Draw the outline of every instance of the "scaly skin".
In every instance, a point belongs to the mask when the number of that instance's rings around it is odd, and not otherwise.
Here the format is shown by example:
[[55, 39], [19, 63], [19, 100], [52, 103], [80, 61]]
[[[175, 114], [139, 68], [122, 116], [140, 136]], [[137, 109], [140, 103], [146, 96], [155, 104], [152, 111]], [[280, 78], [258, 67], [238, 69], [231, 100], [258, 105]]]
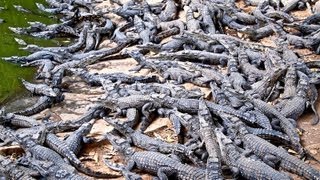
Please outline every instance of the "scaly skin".
[[92, 86], [102, 86], [101, 79], [109, 80], [113, 82], [117, 82], [119, 79], [122, 83], [131, 84], [132, 84], [136, 82], [146, 83], [155, 82], [159, 82], [159, 79], [155, 76], [132, 76], [122, 73], [98, 74], [100, 75], [94, 74], [90, 74], [87, 70], [81, 69], [77, 69], [74, 68], [70, 69], [70, 71], [78, 76], [79, 76], [87, 83]]
[[263, 79], [251, 85], [252, 86], [252, 90], [249, 90], [249, 93], [253, 95], [258, 95], [260, 99], [264, 99], [270, 94], [271, 88], [282, 74], [282, 72], [285, 70], [278, 68], [269, 73], [265, 75]]
[[191, 149], [189, 149], [185, 146], [181, 144], [171, 144], [159, 139], [155, 139], [138, 131], [133, 130], [133, 129], [128, 126], [127, 126], [125, 122], [121, 123], [120, 120], [107, 119], [107, 122], [113, 126], [117, 130], [122, 134], [126, 136], [131, 143], [138, 147], [148, 151], [161, 152], [159, 153], [169, 154], [173, 153], [174, 154], [180, 154], [187, 158], [189, 158], [194, 164], [198, 164], [200, 163], [198, 159], [193, 155]]
[[205, 172], [203, 169], [184, 164], [167, 156], [157, 152], [143, 151], [139, 151], [141, 152], [135, 152], [130, 158], [134, 163], [138, 169], [144, 170], [148, 172], [155, 173], [157, 173], [158, 177], [163, 171], [166, 174], [176, 173], [178, 179], [205, 179]]
[[285, 78], [284, 92], [283, 93], [282, 98], [290, 98], [294, 96], [296, 92], [296, 84], [297, 78], [296, 69], [292, 66], [290, 66], [287, 70], [287, 72]]
[[49, 147], [57, 152], [64, 157], [68, 159], [73, 166], [75, 166], [76, 169], [85, 174], [93, 177], [104, 178], [113, 178], [118, 177], [118, 175], [106, 173], [96, 172], [84, 166], [84, 164], [78, 159], [74, 153], [68, 146], [65, 142], [61, 140], [55, 135], [51, 133], [48, 133], [46, 137], [45, 142], [48, 146]]
[[[199, 102], [199, 100], [191, 99], [179, 98], [175, 98], [164, 96], [166, 97], [157, 97], [161, 99], [161, 104], [166, 107], [171, 108], [177, 108], [180, 112], [194, 113], [198, 112]], [[224, 113], [231, 114], [242, 119], [247, 122], [254, 125], [256, 120], [249, 116], [249, 115], [242, 112], [238, 110], [236, 110], [229, 106], [223, 106], [207, 101], [206, 102], [207, 106], [211, 112], [219, 116], [219, 114], [223, 112]]]
[[206, 178], [209, 179], [223, 179], [221, 168], [221, 163], [220, 161], [221, 157], [218, 144], [216, 141], [216, 137], [214, 133], [214, 130], [215, 126], [214, 126], [212, 121], [213, 119], [209, 110], [206, 105], [205, 101], [201, 100], [200, 99], [199, 106], [198, 117], [199, 115], [200, 132], [201, 138], [204, 143], [209, 156], [207, 160], [207, 169]]
[[286, 170], [299, 175], [305, 178], [310, 179], [320, 179], [320, 172], [314, 168], [295, 157], [289, 154], [283, 149], [279, 148], [264, 140], [254, 135], [250, 134], [247, 134], [242, 137], [244, 145], [247, 149], [251, 150], [258, 156], [262, 159], [269, 155], [275, 156], [277, 160], [280, 160], [280, 167]]
[[290, 180], [291, 178], [287, 175], [283, 173], [281, 173], [275, 170], [269, 166], [260, 161], [257, 161], [249, 158], [242, 155], [237, 151], [236, 147], [229, 138], [224, 135], [221, 131], [216, 131], [216, 136], [217, 134], [219, 144], [224, 157], [226, 158], [226, 163], [232, 168], [234, 168], [234, 173], [238, 170], [243, 177], [249, 179], [257, 179], [282, 180], [287, 179], [285, 180]]
[[178, 9], [174, 0], [166, 0], [165, 5], [165, 6], [164, 10], [160, 13], [159, 17], [161, 21], [170, 21], [176, 19], [176, 18], [178, 14]]
[[40, 112], [45, 109], [51, 106], [52, 104], [52, 99], [50, 97], [46, 96], [41, 96], [35, 104], [30, 107], [27, 108], [23, 110], [15, 112], [15, 114], [23, 115], [26, 116], [30, 116]]
[[23, 162], [28, 166], [40, 172], [40, 173], [43, 177], [44, 178], [50, 180], [62, 179], [75, 180], [88, 180], [88, 178], [84, 177], [81, 175], [77, 173], [73, 172], [71, 172], [60, 166], [48, 161], [34, 159], [30, 159], [26, 162]]
[[3, 115], [2, 115], [1, 119], [2, 119], [7, 122], [8, 122], [12, 125], [18, 127], [30, 127], [35, 126], [41, 124], [34, 119], [33, 118], [21, 115], [19, 115], [12, 113], [8, 113]]
[[90, 132], [93, 125], [95, 121], [96, 120], [91, 120], [90, 122], [82, 124], [80, 128], [75, 131], [69, 136], [68, 137], [65, 141], [66, 144], [68, 145], [69, 149], [77, 155], [80, 151], [84, 142], [84, 136], [88, 134]]
[[192, 32], [193, 31], [201, 31], [200, 21], [195, 18], [194, 17], [193, 12], [190, 7], [186, 6], [184, 6], [184, 11], [186, 15], [186, 22], [187, 30]]
[[125, 169], [130, 170], [135, 167], [141, 170], [155, 174], [161, 179], [167, 179], [167, 176], [174, 175], [179, 179], [185, 179], [183, 180], [192, 179], [205, 179], [206, 174], [204, 169], [199, 168], [184, 164], [177, 160], [169, 157], [161, 153], [148, 151], [143, 151], [135, 152], [130, 146], [128, 142], [121, 138], [112, 134], [108, 133], [107, 132], [106, 137], [117, 151], [124, 155], [128, 161], [128, 167]]
[[163, 52], [159, 53], [159, 56], [155, 56], [154, 58], [160, 58], [173, 59], [181, 61], [201, 62], [205, 64], [216, 65], [225, 65], [228, 60], [230, 57], [227, 55], [216, 53], [209, 52], [196, 50], [181, 50], [183, 51], [171, 52]]
[[254, 106], [262, 112], [269, 116], [273, 116], [279, 119], [280, 121], [280, 125], [283, 130], [288, 136], [291, 142], [294, 149], [301, 155], [303, 155], [304, 154], [303, 149], [300, 143], [300, 139], [298, 134], [297, 133], [295, 128], [291, 122], [278, 111], [275, 108], [263, 101], [258, 99], [254, 99], [252, 97], [250, 101], [254, 104]]
[[246, 127], [249, 133], [253, 134], [260, 137], [264, 139], [271, 140], [273, 142], [278, 142], [282, 144], [290, 144], [290, 139], [284, 134], [278, 131], [270, 129], [266, 129], [256, 128]]
[[33, 84], [26, 81], [22, 79], [22, 82], [23, 84], [26, 88], [27, 89], [32, 93], [34, 94], [43, 95], [51, 97], [56, 97], [57, 95], [53, 90], [52, 88], [45, 84]]
[[244, 49], [240, 49], [238, 53], [238, 55], [239, 65], [243, 73], [248, 77], [248, 81], [251, 83], [253, 83], [257, 80], [258, 80], [262, 79], [265, 73], [264, 71], [257, 68], [253, 65], [249, 63], [249, 59]]
[[246, 111], [249, 112], [251, 114], [252, 114], [256, 117], [257, 121], [257, 124], [261, 127], [268, 130], [271, 130], [272, 128], [269, 118], [261, 112], [257, 110], [253, 110], [251, 111]]
[[20, 180], [36, 180], [35, 176], [36, 177], [40, 176], [39, 175], [38, 173], [32, 170], [22, 166], [20, 166], [14, 161], [1, 155], [0, 156], [0, 171], [6, 175], [11, 179]]

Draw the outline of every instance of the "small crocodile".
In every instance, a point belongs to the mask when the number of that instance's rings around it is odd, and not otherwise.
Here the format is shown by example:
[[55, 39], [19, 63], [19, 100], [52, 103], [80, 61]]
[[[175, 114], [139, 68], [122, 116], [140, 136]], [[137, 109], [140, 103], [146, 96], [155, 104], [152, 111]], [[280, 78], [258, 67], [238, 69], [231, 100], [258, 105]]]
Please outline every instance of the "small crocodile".
[[84, 143], [87, 142], [85, 135], [86, 135], [90, 132], [93, 125], [95, 121], [95, 119], [94, 119], [89, 122], [83, 124], [75, 131], [71, 134], [64, 140], [67, 145], [71, 151], [73, 151], [75, 155], [79, 154], [80, 151]]
[[158, 152], [166, 154], [173, 154], [182, 155], [186, 158], [191, 160], [193, 163], [202, 165], [192, 152], [192, 150], [187, 148], [187, 147], [178, 143], [176, 144], [171, 144], [159, 139], [155, 139], [138, 131], [136, 131], [126, 125], [125, 122], [120, 122], [120, 120], [108, 119], [107, 118], [107, 122], [113, 126], [114, 126], [114, 128], [127, 137], [127, 141], [130, 142], [136, 146], [145, 150], [150, 151]]
[[280, 167], [286, 170], [294, 173], [304, 177], [308, 179], [319, 179], [320, 175], [320, 172], [314, 168], [309, 165], [308, 165], [299, 159], [291, 155], [285, 150], [281, 148], [277, 147], [266, 141], [254, 135], [250, 134], [246, 134], [242, 137], [244, 145], [247, 149], [252, 151], [263, 160], [272, 164], [279, 164]]
[[177, 160], [169, 157], [161, 153], [157, 152], [147, 151], [143, 151], [135, 152], [125, 140], [118, 137], [109, 133], [106, 136], [115, 149], [125, 155], [128, 160], [127, 170], [130, 170], [135, 167], [142, 170], [155, 174], [161, 179], [165, 179], [169, 177], [174, 175], [178, 179], [205, 179], [205, 170], [203, 169], [184, 164]]
[[45, 143], [47, 146], [54, 150], [59, 154], [64, 157], [68, 159], [73, 166], [78, 170], [83, 173], [90, 176], [102, 178], [113, 178], [118, 177], [118, 175], [106, 173], [98, 172], [96, 172], [86, 167], [85, 166], [76, 156], [74, 152], [70, 149], [67, 143], [61, 140], [55, 135], [51, 133], [48, 133], [46, 136]]
[[51, 97], [56, 97], [57, 95], [53, 90], [52, 88], [45, 84], [33, 84], [28, 82], [23, 79], [22, 80], [23, 85], [27, 88], [25, 89], [27, 89], [32, 93], [34, 94], [43, 95]]
[[208, 152], [207, 167], [206, 178], [209, 179], [223, 179], [221, 167], [221, 160], [220, 162], [221, 156], [219, 146], [217, 141], [216, 140], [216, 136], [214, 132], [215, 127], [213, 122], [212, 121], [213, 119], [211, 114], [209, 110], [206, 105], [205, 101], [201, 100], [200, 99], [199, 105], [199, 109], [198, 113], [199, 119], [200, 128], [199, 130], [201, 138], [201, 139], [205, 144], [206, 149]]
[[40, 175], [38, 172], [28, 168], [18, 165], [18, 163], [11, 159], [0, 155], [0, 171], [6, 175], [7, 177], [8, 178], [18, 180], [22, 180], [26, 179], [31, 180], [36, 180]]
[[222, 154], [225, 158], [228, 165], [235, 174], [239, 173], [244, 177], [248, 179], [273, 179], [284, 180], [282, 179], [290, 180], [291, 178], [286, 174], [279, 172], [275, 170], [271, 167], [261, 161], [258, 161], [239, 153], [236, 147], [231, 140], [220, 131], [216, 130], [217, 139], [221, 149]]

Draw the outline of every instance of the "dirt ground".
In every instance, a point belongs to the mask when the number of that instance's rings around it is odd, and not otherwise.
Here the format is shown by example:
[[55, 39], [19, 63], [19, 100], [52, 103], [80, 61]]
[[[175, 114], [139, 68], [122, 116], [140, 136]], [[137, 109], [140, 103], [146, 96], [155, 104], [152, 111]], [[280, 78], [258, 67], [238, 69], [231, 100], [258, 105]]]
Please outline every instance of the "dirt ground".
[[[65, 100], [61, 103], [34, 116], [35, 118], [40, 119], [48, 114], [52, 115], [50, 119], [54, 121], [69, 120], [74, 120], [81, 116], [86, 110], [89, 107], [97, 101], [104, 93], [103, 87], [90, 87], [79, 78], [72, 76], [66, 76], [63, 80], [63, 85], [68, 90], [65, 94]], [[80, 159], [89, 167], [95, 170], [103, 172], [113, 172], [117, 175], [117, 172], [111, 171], [103, 162], [104, 158], [111, 159], [115, 162], [123, 162], [119, 156], [115, 153], [110, 144], [106, 141], [101, 141], [101, 142], [88, 145], [83, 148]], [[313, 154], [315, 158], [320, 159], [320, 124], [312, 126], [310, 122], [313, 117], [312, 111], [308, 110], [304, 114], [298, 121], [298, 125], [303, 131], [301, 138], [302, 140], [303, 146]], [[122, 73], [134, 74], [128, 70], [132, 68], [137, 64], [133, 59], [128, 58], [123, 60], [112, 60], [88, 66], [91, 72], [102, 73], [123, 72]], [[152, 123], [150, 127], [146, 131], [147, 134], [154, 137], [159, 138], [172, 143], [176, 142], [177, 137], [175, 135], [173, 131], [171, 122], [167, 119], [161, 118]], [[101, 119], [96, 121], [89, 135], [97, 140], [102, 139], [104, 133], [113, 130], [112, 126], [108, 125], [104, 120]], [[320, 60], [320, 55], [313, 55], [311, 51], [303, 49], [304, 50], [295, 50], [299, 55], [306, 60], [310, 61], [315, 60]], [[17, 146], [0, 149], [3, 153], [10, 154], [14, 151], [17, 155], [23, 151], [18, 151]], [[302, 19], [311, 14], [307, 11], [299, 11], [292, 13], [296, 16]], [[272, 46], [274, 37], [269, 37], [261, 40], [261, 43]], [[306, 163], [309, 163], [320, 170], [320, 165], [311, 160], [306, 160]], [[247, 11], [251, 11], [252, 7], [244, 7], [242, 0], [237, 4]], [[110, 46], [109, 41], [106, 41], [101, 44], [101, 47], [106, 47]], [[320, 114], [320, 96], [317, 102], [317, 109]], [[209, 89], [202, 88], [203, 92], [208, 95]], [[110, 4], [106, 3], [99, 6], [99, 7], [104, 8]], [[147, 175], [143, 175], [143, 179], [151, 179], [151, 177]], [[139, 74], [148, 74], [148, 71], [143, 71]], [[67, 134], [59, 134], [62, 139]], [[192, 87], [190, 84], [186, 84], [186, 87]], [[179, 16], [184, 19], [183, 13]], [[299, 179], [300, 178], [294, 175], [295, 179]]]

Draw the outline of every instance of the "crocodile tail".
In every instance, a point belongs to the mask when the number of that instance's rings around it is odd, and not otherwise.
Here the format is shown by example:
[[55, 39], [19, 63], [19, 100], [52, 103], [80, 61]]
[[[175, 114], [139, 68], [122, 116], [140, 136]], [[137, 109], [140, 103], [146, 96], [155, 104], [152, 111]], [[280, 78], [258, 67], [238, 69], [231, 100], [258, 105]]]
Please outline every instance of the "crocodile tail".
[[87, 167], [86, 168], [83, 164], [79, 164], [75, 166], [77, 170], [89, 176], [99, 178], [116, 178], [121, 177], [121, 174], [113, 174], [101, 172], [95, 171]]

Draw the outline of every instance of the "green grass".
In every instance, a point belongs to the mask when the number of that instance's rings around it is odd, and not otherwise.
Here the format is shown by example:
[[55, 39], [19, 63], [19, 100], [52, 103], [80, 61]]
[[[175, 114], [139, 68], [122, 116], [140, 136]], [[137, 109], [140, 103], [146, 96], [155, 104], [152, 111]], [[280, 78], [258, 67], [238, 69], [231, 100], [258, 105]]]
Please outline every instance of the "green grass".
[[[0, 11], [0, 18], [5, 20], [5, 23], [0, 24], [0, 89], [0, 104], [7, 102], [10, 99], [23, 91], [19, 78], [30, 80], [34, 77], [35, 71], [33, 68], [23, 68], [18, 65], [12, 64], [1, 60], [1, 57], [16, 56], [20, 56], [27, 55], [28, 53], [19, 49], [20, 46], [18, 44], [14, 39], [16, 37], [25, 40], [29, 44], [36, 44], [42, 46], [56, 46], [61, 43], [57, 40], [49, 40], [34, 38], [27, 36], [23, 36], [15, 34], [8, 29], [8, 27], [24, 27], [28, 26], [28, 21], [39, 21], [48, 24], [58, 23], [58, 20], [50, 15], [43, 13], [36, 8], [35, 2], [44, 3], [45, 5], [45, 0], [0, 0], [0, 7], [4, 7], [6, 9]], [[20, 5], [26, 9], [30, 10], [33, 13], [26, 13], [17, 11], [12, 5]]]

